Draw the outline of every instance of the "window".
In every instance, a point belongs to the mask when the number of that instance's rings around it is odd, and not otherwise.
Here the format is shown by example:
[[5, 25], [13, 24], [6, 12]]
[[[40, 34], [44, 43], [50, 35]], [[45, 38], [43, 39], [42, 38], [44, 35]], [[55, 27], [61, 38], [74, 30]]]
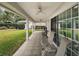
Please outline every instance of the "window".
[[67, 33], [65, 32], [67, 32], [66, 28], [67, 20], [63, 20], [62, 23], [62, 33], [65, 37]]
[[[66, 37], [70, 38], [74, 40], [77, 40], [78, 42], [79, 38], [79, 26], [78, 13], [78, 5], [74, 5], [76, 6], [72, 7], [72, 15], [73, 17], [71, 17], [71, 9], [69, 9], [58, 16], [61, 16], [62, 14], [63, 18], [62, 17], [60, 21], [59, 19], [59, 24], [58, 29], [59, 27], [59, 33], [64, 35]], [[66, 17], [67, 14], [67, 19]], [[75, 18], [73, 18], [74, 16]], [[77, 17], [75, 17], [75, 16], [76, 16]], [[65, 20], [65, 18], [66, 18], [66, 19]]]
[[63, 19], [66, 19], [67, 17], [67, 12], [65, 12], [67, 11], [63, 12]]
[[66, 31], [67, 29], [66, 35], [68, 38], [72, 38], [72, 19], [67, 19], [67, 23], [66, 24], [67, 26]]
[[69, 44], [68, 45], [66, 51], [65, 55], [66, 54], [68, 56], [78, 56], [79, 54], [79, 43], [77, 43], [73, 41]]
[[60, 34], [63, 34], [64, 36], [72, 39], [72, 19], [64, 19], [66, 20], [59, 21], [59, 30]]
[[[79, 54], [79, 23], [78, 10], [78, 4], [76, 4], [76, 5], [66, 11], [59, 15], [60, 17], [62, 14], [61, 20], [58, 21], [59, 26], [58, 24], [58, 30], [59, 32], [58, 33], [62, 35], [58, 37], [61, 37], [62, 36], [72, 40], [72, 41], [67, 47], [66, 51], [66, 55], [71, 56], [78, 56]], [[61, 39], [60, 38], [60, 40], [61, 40]]]
[[78, 4], [74, 6], [72, 8], [72, 17], [78, 16]]
[[76, 33], [74, 32], [76, 32], [76, 28], [75, 24], [76, 26], [75, 22], [75, 18], [73, 18], [72, 21], [72, 28], [73, 26], [72, 33], [73, 31], [72, 35], [72, 39], [75, 40], [76, 39], [76, 35], [75, 37]]
[[68, 9], [67, 12], [67, 18], [71, 18], [71, 9]]
[[76, 28], [75, 33], [76, 31], [76, 40], [79, 41], [79, 18], [76, 18], [75, 22]]
[[62, 33], [62, 21], [60, 21], [58, 22], [59, 26], [58, 24], [58, 30], [61, 35]]
[[63, 17], [61, 13], [59, 16], [59, 20], [62, 20]]

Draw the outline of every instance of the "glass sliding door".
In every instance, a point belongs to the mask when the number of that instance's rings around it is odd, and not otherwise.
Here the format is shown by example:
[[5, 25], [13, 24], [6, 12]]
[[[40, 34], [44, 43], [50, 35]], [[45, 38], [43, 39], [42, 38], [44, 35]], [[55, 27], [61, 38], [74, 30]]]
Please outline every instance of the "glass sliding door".
[[[70, 40], [71, 42], [72, 43], [68, 44], [66, 52], [66, 55], [71, 56], [78, 56], [79, 54], [79, 4], [78, 3], [74, 5], [74, 6], [67, 10], [58, 15], [58, 20], [59, 18], [58, 23], [58, 33], [62, 35], [60, 36], [58, 37], [61, 37], [62, 36]], [[62, 39], [60, 38], [59, 38], [60, 40]]]
[[[79, 55], [79, 18], [78, 14], [79, 10], [78, 12], [79, 7], [78, 9], [78, 4], [76, 4], [76, 5], [69, 9], [59, 15], [60, 16], [59, 19], [60, 19], [59, 21], [59, 25], [58, 29], [59, 27], [58, 31], [59, 29], [59, 34], [61, 34], [65, 37], [72, 40], [71, 41], [71, 42], [68, 46], [66, 51], [67, 55], [72, 56], [74, 56]], [[61, 18], [61, 16], [62, 16], [62, 17]]]

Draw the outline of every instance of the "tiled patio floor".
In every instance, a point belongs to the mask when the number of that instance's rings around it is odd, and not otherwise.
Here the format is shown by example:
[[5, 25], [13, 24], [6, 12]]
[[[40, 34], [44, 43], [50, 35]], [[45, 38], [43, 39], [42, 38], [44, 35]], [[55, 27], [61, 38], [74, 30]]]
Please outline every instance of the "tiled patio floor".
[[40, 56], [41, 54], [41, 49], [42, 51], [40, 40], [41, 42], [42, 36], [42, 35], [41, 31], [35, 31], [31, 36], [28, 41], [27, 39], [24, 43], [18, 50], [14, 55], [15, 56]]

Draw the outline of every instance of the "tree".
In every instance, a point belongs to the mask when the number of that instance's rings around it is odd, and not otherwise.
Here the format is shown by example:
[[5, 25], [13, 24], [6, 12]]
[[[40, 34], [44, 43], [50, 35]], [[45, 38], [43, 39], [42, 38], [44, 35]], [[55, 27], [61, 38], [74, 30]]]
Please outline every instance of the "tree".
[[7, 26], [9, 28], [11, 26], [17, 27], [18, 26], [17, 23], [18, 21], [25, 20], [23, 17], [18, 15], [6, 10], [5, 10], [1, 12], [0, 15], [0, 25], [3, 26]]

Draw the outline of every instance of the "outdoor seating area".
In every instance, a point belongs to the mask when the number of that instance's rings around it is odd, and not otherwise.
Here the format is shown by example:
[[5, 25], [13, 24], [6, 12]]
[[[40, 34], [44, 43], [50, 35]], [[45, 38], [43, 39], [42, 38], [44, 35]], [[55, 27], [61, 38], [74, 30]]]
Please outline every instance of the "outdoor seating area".
[[79, 2], [0, 2], [0, 56], [79, 56]]

